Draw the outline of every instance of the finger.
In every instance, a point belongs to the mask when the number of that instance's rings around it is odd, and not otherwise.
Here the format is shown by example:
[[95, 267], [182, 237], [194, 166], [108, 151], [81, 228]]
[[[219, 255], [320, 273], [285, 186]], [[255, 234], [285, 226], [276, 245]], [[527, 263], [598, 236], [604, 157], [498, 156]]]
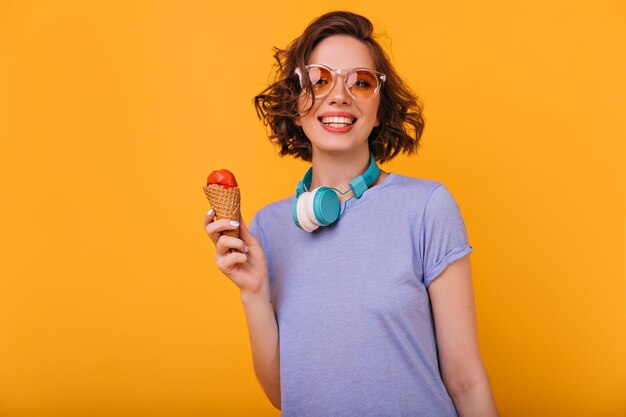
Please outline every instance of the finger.
[[247, 227], [243, 218], [243, 216], [241, 216], [241, 220], [240, 231], [239, 233], [241, 238], [247, 246], [252, 246], [256, 244], [257, 244], [258, 240], [252, 235]]
[[237, 264], [241, 264], [247, 262], [247, 255], [239, 252], [233, 252], [224, 256], [220, 256], [217, 260], [217, 265], [220, 270], [224, 273], [228, 275], [232, 273], [234, 269]]
[[231, 223], [231, 220], [227, 219], [219, 219], [208, 224], [205, 228], [206, 232], [209, 236], [215, 245], [216, 244], [221, 235], [223, 231], [228, 230], [233, 230], [239, 227], [238, 223]]
[[204, 227], [206, 228], [207, 225], [214, 220], [215, 214], [215, 212], [213, 208], [211, 208], [206, 214], [204, 218]]
[[216, 256], [223, 256], [228, 254], [231, 250], [236, 252], [238, 250], [242, 252], [246, 252], [245, 243], [240, 239], [231, 236], [223, 235], [218, 239], [216, 246]]

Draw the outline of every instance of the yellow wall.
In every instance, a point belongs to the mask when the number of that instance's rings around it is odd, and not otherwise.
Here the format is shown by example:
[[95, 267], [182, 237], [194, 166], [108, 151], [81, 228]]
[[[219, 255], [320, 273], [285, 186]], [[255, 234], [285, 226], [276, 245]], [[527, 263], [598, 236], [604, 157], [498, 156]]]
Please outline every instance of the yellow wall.
[[462, 209], [470, 237], [481, 351], [502, 416], [626, 416], [626, 185], [626, 129], [623, 122], [626, 105], [626, 4], [621, 1], [435, 1], [400, 4], [376, 1], [258, 2], [83, 2], [3, 1], [0, 11], [0, 416], [175, 416], [238, 415], [277, 416], [254, 377], [244, 317], [236, 287], [216, 269], [212, 245], [201, 226], [208, 205], [201, 188], [208, 172], [222, 167], [234, 171], [243, 190], [243, 216], [248, 221], [261, 206], [290, 194], [309, 165], [276, 155], [250, 103], [268, 79], [273, 45], [284, 46], [315, 16], [338, 7], [366, 14], [383, 33], [398, 70], [425, 101], [426, 128], [419, 157], [400, 157], [382, 169], [446, 182]]

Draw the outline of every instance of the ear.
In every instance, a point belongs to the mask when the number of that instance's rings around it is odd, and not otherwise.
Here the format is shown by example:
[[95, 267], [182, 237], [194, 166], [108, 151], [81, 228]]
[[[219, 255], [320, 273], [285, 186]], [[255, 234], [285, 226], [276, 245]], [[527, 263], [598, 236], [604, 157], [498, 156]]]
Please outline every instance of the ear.
[[376, 117], [376, 121], [375, 122], [374, 127], [376, 127], [380, 126], [380, 121], [379, 117]]
[[301, 118], [300, 117], [296, 117], [298, 118], [295, 118], [294, 123], [298, 126], [302, 126]]

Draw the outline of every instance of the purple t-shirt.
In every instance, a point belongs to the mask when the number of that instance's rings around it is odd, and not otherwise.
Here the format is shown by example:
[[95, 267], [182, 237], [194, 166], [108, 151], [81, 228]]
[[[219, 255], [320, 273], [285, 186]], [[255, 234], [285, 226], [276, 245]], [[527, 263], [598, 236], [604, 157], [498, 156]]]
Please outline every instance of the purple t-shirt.
[[390, 173], [384, 181], [366, 191], [360, 199], [348, 200], [345, 215], [335, 223], [310, 233], [297, 227], [290, 216], [295, 195], [269, 204], [257, 212], [250, 223], [250, 231], [260, 241], [269, 263], [269, 283], [279, 329], [282, 417], [382, 417], [386, 416], [429, 417], [458, 416], [443, 383], [439, 370], [433, 318], [427, 287], [449, 264], [473, 251], [468, 242], [466, 228], [458, 206], [448, 189], [441, 182]]

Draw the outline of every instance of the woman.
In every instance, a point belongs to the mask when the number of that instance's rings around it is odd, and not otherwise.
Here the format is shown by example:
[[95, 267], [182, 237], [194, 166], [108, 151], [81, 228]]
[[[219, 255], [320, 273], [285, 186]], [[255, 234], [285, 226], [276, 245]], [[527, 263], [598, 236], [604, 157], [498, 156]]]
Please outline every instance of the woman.
[[[466, 229], [457, 204], [443, 183], [381, 171], [376, 163], [391, 159], [400, 152], [416, 153], [423, 126], [419, 102], [394, 71], [381, 47], [372, 37], [372, 25], [366, 18], [349, 12], [331, 12], [316, 19], [285, 51], [277, 50], [278, 70], [276, 82], [255, 98], [257, 112], [272, 129], [271, 139], [280, 146], [280, 155], [293, 155], [313, 164], [298, 186], [296, 194], [258, 210], [248, 229], [242, 219], [215, 220], [210, 211], [205, 218], [205, 229], [216, 245], [217, 267], [241, 289], [241, 298], [246, 313], [256, 375], [273, 405], [282, 410], [282, 416], [498, 416], [478, 349], [469, 255], [473, 249], [467, 241]], [[241, 240], [219, 233], [239, 227]]]

